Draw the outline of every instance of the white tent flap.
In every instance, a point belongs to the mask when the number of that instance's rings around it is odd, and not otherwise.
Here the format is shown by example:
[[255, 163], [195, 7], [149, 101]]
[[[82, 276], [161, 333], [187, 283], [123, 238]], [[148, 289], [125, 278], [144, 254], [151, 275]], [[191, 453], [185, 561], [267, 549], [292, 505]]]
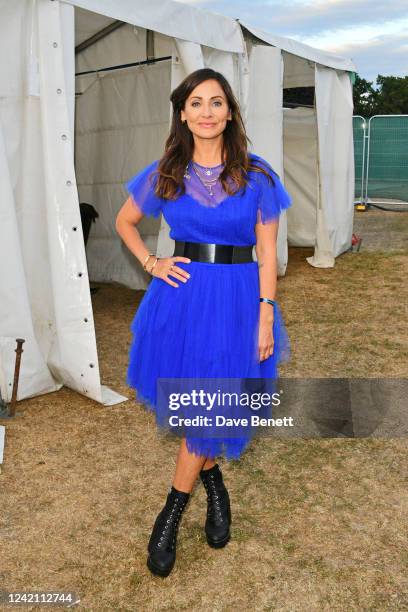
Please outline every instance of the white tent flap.
[[69, 115], [65, 97], [61, 92], [66, 82], [63, 49], [64, 44], [72, 46], [74, 38], [73, 29], [69, 38], [64, 38], [61, 27], [60, 6], [57, 2], [39, 2], [38, 7], [38, 44], [41, 96], [40, 100], [42, 149], [32, 153], [42, 159], [45, 187], [42, 216], [46, 223], [49, 254], [49, 267], [48, 271], [55, 316], [55, 336], [48, 358], [48, 364], [54, 375], [66, 385], [101, 402], [100, 378], [87, 266], [77, 192], [75, 186], [75, 174], [72, 137], [71, 139]]
[[[351, 244], [354, 208], [354, 160], [352, 122], [353, 109], [352, 86], [348, 74], [344, 72], [339, 72], [316, 64], [316, 105], [319, 141], [320, 193], [320, 201], [318, 209], [322, 211], [317, 219], [317, 238], [324, 235], [327, 230], [328, 243], [321, 245], [322, 258], [315, 257], [312, 264], [326, 267], [326, 264], [334, 265], [334, 259], [329, 259], [336, 257], [349, 248]], [[330, 256], [326, 254], [329, 247], [331, 252]], [[321, 230], [324, 225], [327, 229]]]
[[314, 109], [304, 108], [295, 108], [291, 109], [284, 108], [284, 153], [285, 185], [292, 197], [293, 201], [292, 207], [287, 211], [288, 227], [288, 236], [289, 246], [294, 245], [302, 247], [314, 246], [316, 237], [316, 224], [318, 191], [317, 164], [317, 129]]
[[[252, 143], [251, 149], [256, 153], [268, 161], [284, 183], [283, 168], [283, 124], [282, 101], [283, 63], [280, 49], [268, 46], [256, 45], [251, 48], [249, 59], [249, 84], [247, 133]], [[286, 211], [280, 216], [277, 243], [278, 275], [283, 276], [286, 270], [288, 258]], [[254, 256], [256, 259], [256, 253], [254, 248]], [[268, 78], [264, 78], [267, 73]]]

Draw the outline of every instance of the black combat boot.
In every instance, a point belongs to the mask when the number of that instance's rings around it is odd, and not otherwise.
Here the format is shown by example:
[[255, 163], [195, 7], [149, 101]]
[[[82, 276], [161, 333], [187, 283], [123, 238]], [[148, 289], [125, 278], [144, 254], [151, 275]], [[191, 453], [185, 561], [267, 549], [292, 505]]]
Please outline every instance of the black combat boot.
[[147, 561], [147, 566], [153, 574], [165, 577], [169, 575], [175, 563], [176, 557], [176, 546], [178, 530], [182, 513], [190, 497], [190, 493], [179, 491], [172, 486], [168, 495], [165, 505], [157, 517], [153, 527], [148, 546], [149, 555]]
[[203, 483], [207, 493], [207, 516], [205, 526], [205, 531], [208, 543], [211, 547], [220, 548], [226, 545], [230, 538], [230, 533], [231, 515], [229, 494], [223, 482], [222, 474], [217, 462], [212, 468], [200, 471], [200, 477]]

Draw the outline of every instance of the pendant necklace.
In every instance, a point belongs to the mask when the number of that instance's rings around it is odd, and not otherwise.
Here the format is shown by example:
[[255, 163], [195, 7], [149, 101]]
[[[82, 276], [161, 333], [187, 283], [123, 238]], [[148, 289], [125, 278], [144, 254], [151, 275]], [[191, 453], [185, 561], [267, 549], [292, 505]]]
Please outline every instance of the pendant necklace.
[[217, 174], [215, 174], [215, 178], [208, 179], [203, 176], [200, 176], [200, 172], [202, 172], [201, 168], [203, 168], [204, 173], [206, 176], [211, 176], [214, 174], [214, 170], [219, 168], [224, 164], [220, 164], [212, 168], [204, 167], [201, 166], [192, 162], [192, 166], [195, 173], [199, 180], [209, 192], [209, 196], [214, 196], [213, 188], [217, 182], [219, 177], [220, 172]]

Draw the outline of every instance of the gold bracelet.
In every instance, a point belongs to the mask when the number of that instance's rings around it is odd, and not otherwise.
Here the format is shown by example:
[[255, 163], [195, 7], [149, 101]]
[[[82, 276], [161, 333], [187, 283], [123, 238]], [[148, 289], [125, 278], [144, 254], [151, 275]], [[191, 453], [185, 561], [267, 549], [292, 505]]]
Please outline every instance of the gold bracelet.
[[149, 258], [155, 255], [152, 253], [150, 253], [146, 258], [144, 262], [143, 263], [143, 269], [147, 270], [146, 269], [146, 264]]
[[159, 258], [156, 257], [156, 259], [150, 271], [150, 274], [152, 274], [152, 272], [155, 266], [156, 265]]

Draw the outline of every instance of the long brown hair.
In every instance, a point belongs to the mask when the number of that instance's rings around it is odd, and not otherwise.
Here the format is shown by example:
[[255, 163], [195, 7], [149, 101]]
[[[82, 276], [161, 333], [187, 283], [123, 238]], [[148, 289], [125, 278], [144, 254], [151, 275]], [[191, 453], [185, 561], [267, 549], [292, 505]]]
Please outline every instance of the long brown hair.
[[[175, 199], [185, 193], [184, 176], [186, 166], [193, 156], [194, 146], [193, 136], [187, 125], [181, 122], [181, 112], [185, 107], [186, 100], [197, 85], [209, 79], [216, 79], [221, 86], [227, 99], [231, 115], [223, 132], [222, 157], [225, 161], [225, 165], [220, 175], [222, 185], [227, 194], [232, 195], [248, 183], [247, 176], [248, 171], [260, 172], [266, 175], [271, 182], [275, 184], [272, 176], [266, 167], [252, 163], [248, 153], [247, 146], [248, 141], [252, 144], [246, 133], [239, 106], [229, 83], [222, 74], [210, 68], [202, 68], [191, 73], [171, 92], [170, 99], [173, 109], [173, 114], [170, 132], [165, 144], [165, 150], [153, 175], [158, 174], [155, 194], [159, 197], [167, 199]], [[235, 191], [227, 180], [228, 176], [236, 186]]]

